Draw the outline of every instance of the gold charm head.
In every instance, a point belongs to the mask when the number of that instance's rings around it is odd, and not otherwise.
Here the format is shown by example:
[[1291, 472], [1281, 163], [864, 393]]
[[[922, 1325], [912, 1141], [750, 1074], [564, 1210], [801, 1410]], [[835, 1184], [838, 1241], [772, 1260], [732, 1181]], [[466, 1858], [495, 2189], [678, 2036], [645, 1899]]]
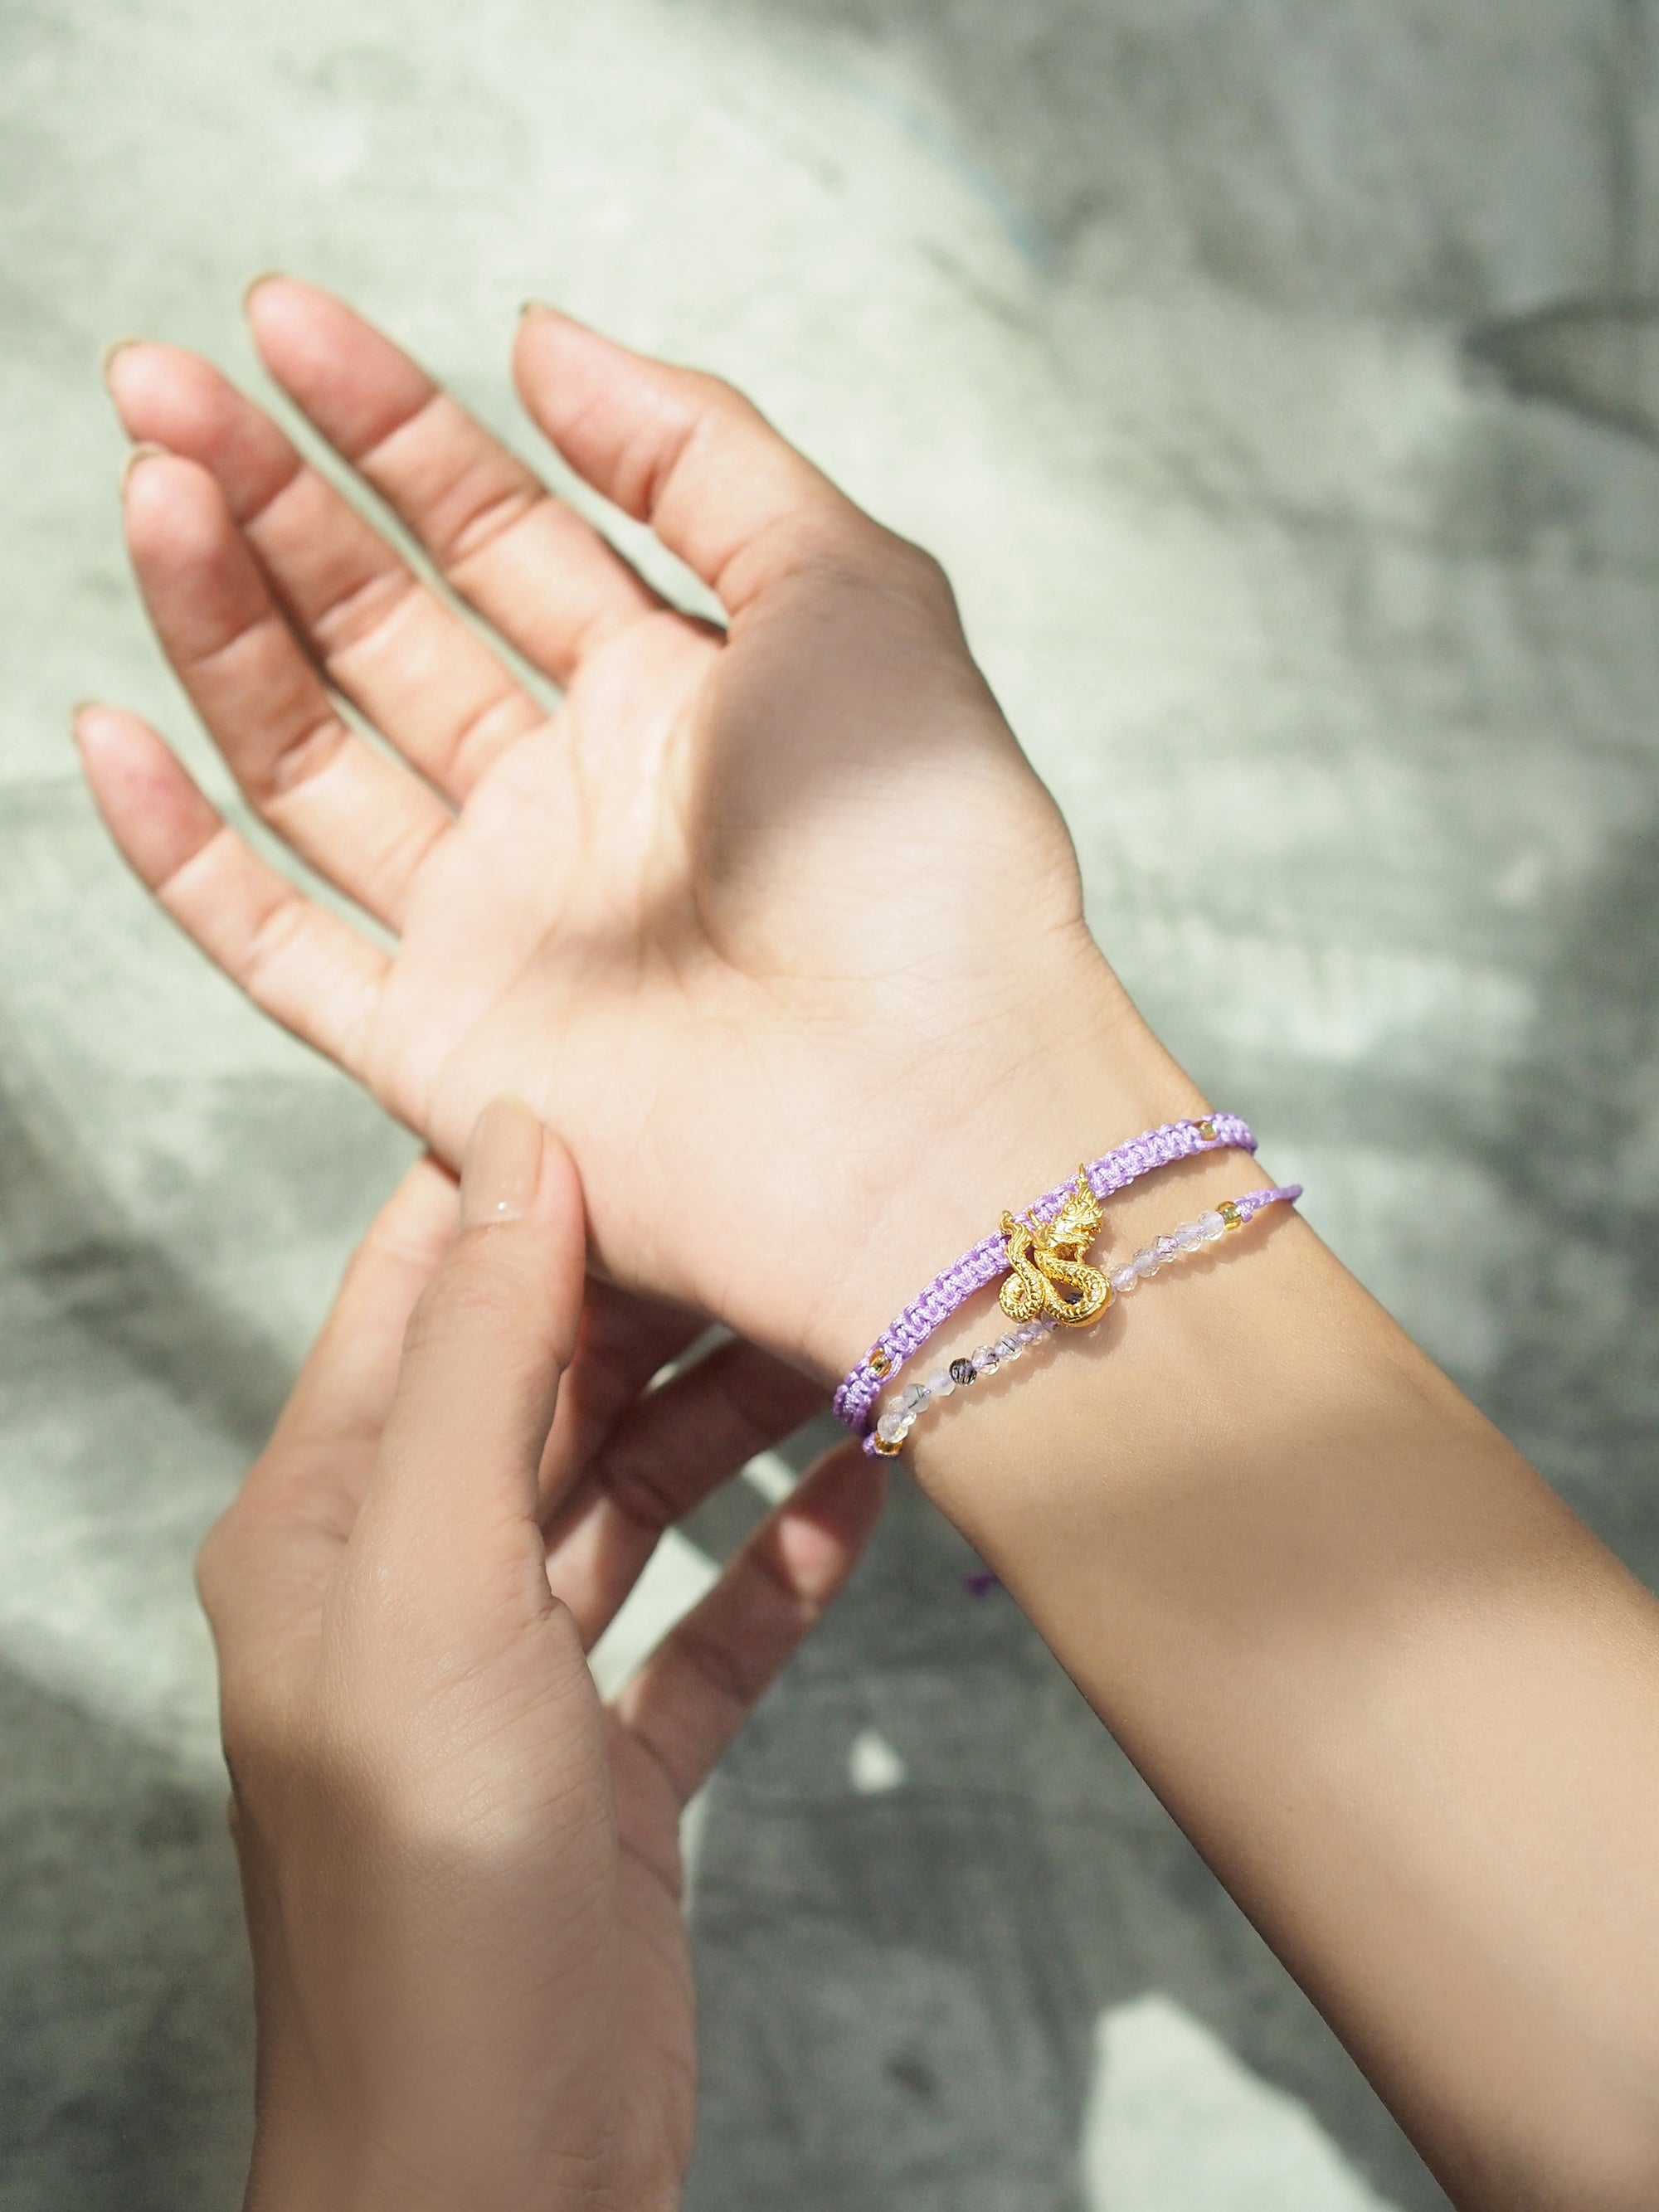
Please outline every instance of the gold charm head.
[[1003, 1312], [1018, 1323], [1045, 1317], [1069, 1327], [1085, 1327], [1098, 1317], [1113, 1298], [1109, 1283], [1101, 1272], [1085, 1264], [1084, 1255], [1099, 1232], [1104, 1215], [1083, 1167], [1051, 1221], [1036, 1224], [1005, 1212], [1001, 1220], [1009, 1273], [999, 1293]]
[[1036, 1248], [1070, 1260], [1079, 1260], [1098, 1233], [1103, 1218], [1103, 1207], [1091, 1189], [1085, 1166], [1080, 1167], [1075, 1182], [1053, 1219], [1033, 1231]]

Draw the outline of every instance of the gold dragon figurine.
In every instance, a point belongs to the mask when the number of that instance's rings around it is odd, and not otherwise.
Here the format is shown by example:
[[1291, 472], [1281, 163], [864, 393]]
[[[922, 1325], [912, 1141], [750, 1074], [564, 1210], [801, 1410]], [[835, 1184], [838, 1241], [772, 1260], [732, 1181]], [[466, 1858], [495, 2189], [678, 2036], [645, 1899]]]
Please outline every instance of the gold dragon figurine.
[[1073, 1187], [1050, 1222], [1034, 1225], [1005, 1211], [1001, 1223], [1010, 1271], [1000, 1291], [1000, 1302], [1006, 1316], [1019, 1323], [1047, 1317], [1068, 1327], [1085, 1327], [1095, 1321], [1113, 1301], [1114, 1294], [1105, 1273], [1085, 1263], [1084, 1255], [1099, 1233], [1104, 1213], [1090, 1185], [1086, 1167], [1081, 1167]]

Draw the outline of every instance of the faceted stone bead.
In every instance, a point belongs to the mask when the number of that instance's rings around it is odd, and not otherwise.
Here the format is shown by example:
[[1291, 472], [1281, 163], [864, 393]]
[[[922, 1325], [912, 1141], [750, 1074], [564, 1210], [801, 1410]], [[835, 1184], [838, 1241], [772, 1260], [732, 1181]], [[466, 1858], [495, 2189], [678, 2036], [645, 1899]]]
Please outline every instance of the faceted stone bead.
[[1181, 1252], [1189, 1252], [1203, 1241], [1203, 1230], [1198, 1222], [1190, 1222], [1181, 1224], [1173, 1233], [1173, 1242]]
[[1174, 1237], [1166, 1235], [1159, 1237], [1155, 1247], [1161, 1264], [1166, 1264], [1180, 1255], [1181, 1249]]
[[1157, 1273], [1160, 1264], [1159, 1257], [1154, 1247], [1146, 1247], [1137, 1252], [1133, 1263], [1138, 1275], [1143, 1279], [1152, 1279]]
[[948, 1370], [941, 1370], [927, 1377], [927, 1386], [932, 1397], [935, 1398], [946, 1397], [953, 1394], [957, 1387], [956, 1382]]
[[1012, 1333], [1005, 1333], [997, 1341], [994, 1347], [1000, 1361], [1006, 1362], [1016, 1359], [1023, 1354], [1024, 1346]]
[[930, 1394], [926, 1385], [920, 1382], [915, 1382], [907, 1388], [903, 1396], [902, 1403], [905, 1409], [913, 1413], [920, 1411], [929, 1402]]
[[970, 1385], [975, 1377], [975, 1370], [971, 1358], [962, 1357], [955, 1359], [951, 1363], [950, 1374], [955, 1383], [960, 1386]]
[[1112, 1274], [1109, 1279], [1114, 1292], [1121, 1297], [1128, 1295], [1138, 1287], [1140, 1277], [1133, 1262], [1130, 1262]]
[[1212, 1210], [1206, 1212], [1200, 1218], [1200, 1225], [1205, 1242], [1217, 1241], [1225, 1234], [1226, 1225], [1223, 1216], [1218, 1212]]
[[1037, 1322], [1027, 1322], [1020, 1326], [1014, 1333], [1019, 1342], [1027, 1346], [1032, 1346], [1041, 1341], [1047, 1332]]
[[897, 1410], [890, 1410], [881, 1417], [877, 1425], [877, 1435], [883, 1443], [891, 1443], [898, 1442], [908, 1431], [909, 1425]]
[[999, 1355], [994, 1346], [988, 1345], [977, 1348], [972, 1356], [975, 1370], [978, 1375], [988, 1376], [995, 1372], [1000, 1363]]

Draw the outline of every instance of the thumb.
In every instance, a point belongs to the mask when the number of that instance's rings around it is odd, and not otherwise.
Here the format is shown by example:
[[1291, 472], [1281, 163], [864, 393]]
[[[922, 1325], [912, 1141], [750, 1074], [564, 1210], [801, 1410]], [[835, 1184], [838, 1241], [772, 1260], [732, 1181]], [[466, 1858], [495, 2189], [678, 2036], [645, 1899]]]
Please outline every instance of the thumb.
[[510, 1578], [523, 1568], [525, 1597], [537, 1611], [551, 1609], [538, 1511], [538, 1470], [580, 1315], [584, 1269], [583, 1200], [570, 1157], [520, 1100], [501, 1099], [486, 1108], [475, 1127], [462, 1170], [459, 1231], [410, 1318], [395, 1395], [350, 1549], [370, 1555], [386, 1595], [419, 1604], [426, 1616], [453, 1620], [487, 1599], [493, 1608], [513, 1592]]

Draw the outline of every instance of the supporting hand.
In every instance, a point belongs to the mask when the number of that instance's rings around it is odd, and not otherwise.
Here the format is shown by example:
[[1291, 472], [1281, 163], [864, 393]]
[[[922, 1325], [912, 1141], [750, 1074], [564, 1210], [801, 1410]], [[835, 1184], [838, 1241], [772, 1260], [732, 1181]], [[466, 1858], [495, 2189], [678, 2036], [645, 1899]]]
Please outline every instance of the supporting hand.
[[258, 2138], [249, 2202], [257, 2212], [421, 2204], [654, 2212], [675, 2203], [690, 2151], [694, 2069], [690, 1984], [679, 1905], [678, 1815], [744, 1716], [852, 1567], [879, 1507], [880, 1478], [850, 1445], [819, 1463], [606, 1712], [583, 1659], [647, 1560], [659, 1529], [804, 1412], [802, 1380], [738, 1346], [640, 1395], [688, 1324], [601, 1291], [582, 1317], [581, 1197], [568, 1158], [518, 1105], [488, 1112], [470, 1156], [459, 1237], [451, 1178], [430, 1160], [417, 1166], [372, 1230], [266, 1453], [203, 1551], [200, 1580], [221, 1653], [225, 1734], [255, 1962], [260, 2046]]

